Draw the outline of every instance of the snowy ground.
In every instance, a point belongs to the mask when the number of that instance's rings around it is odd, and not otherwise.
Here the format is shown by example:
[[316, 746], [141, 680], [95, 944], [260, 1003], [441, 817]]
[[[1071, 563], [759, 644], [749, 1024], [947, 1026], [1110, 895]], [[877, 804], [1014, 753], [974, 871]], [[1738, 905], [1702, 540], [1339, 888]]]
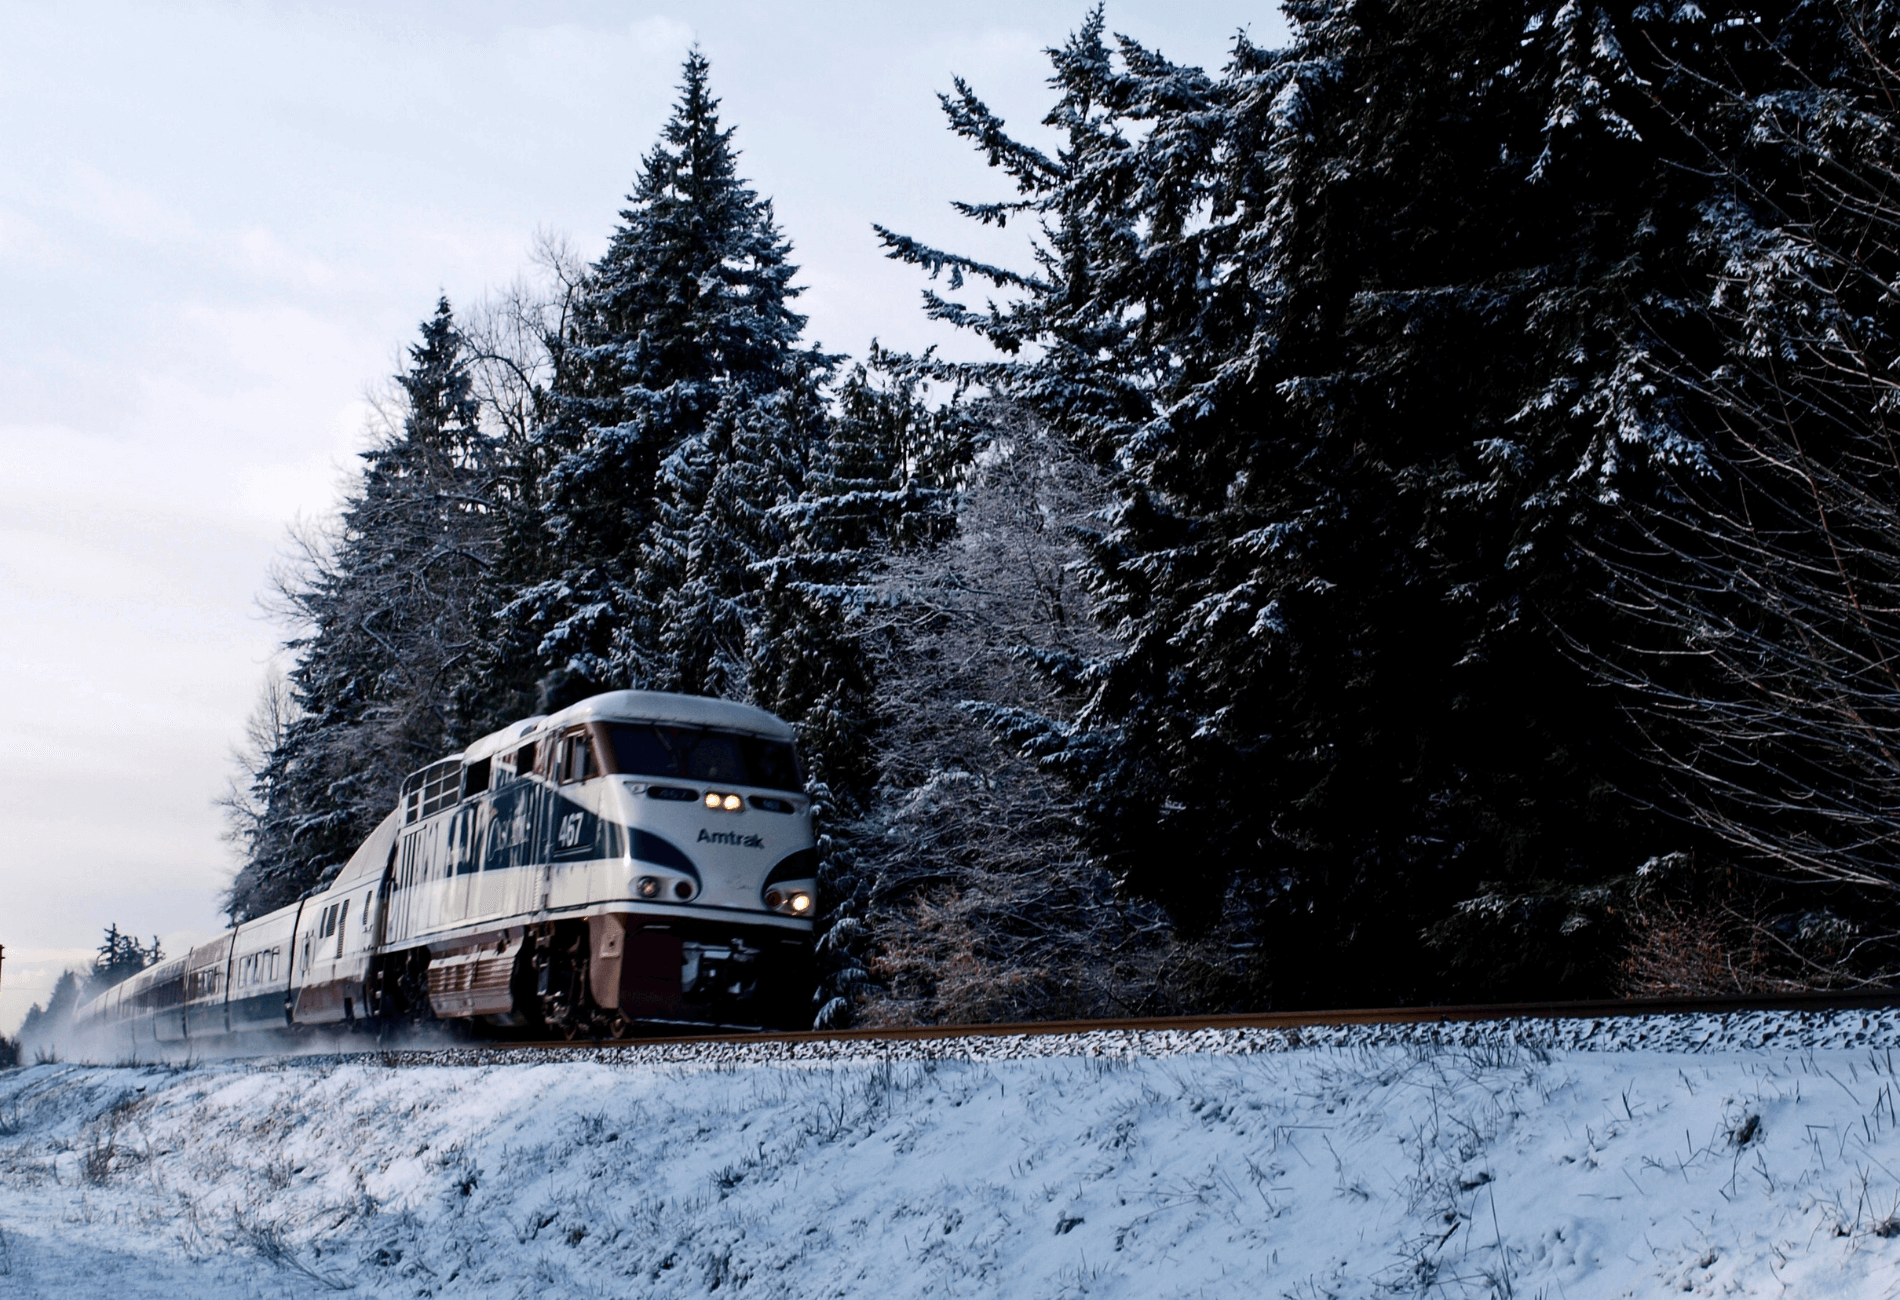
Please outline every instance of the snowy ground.
[[28, 1297], [529, 1296], [1009, 1296], [1432, 1296], [1900, 1295], [1900, 1156], [1894, 1072], [1900, 1013], [1828, 1018], [1789, 1015], [1164, 1035], [734, 1050], [698, 1063], [684, 1047], [522, 1061], [485, 1052], [170, 1066], [39, 1065], [0, 1073], [0, 1298]]

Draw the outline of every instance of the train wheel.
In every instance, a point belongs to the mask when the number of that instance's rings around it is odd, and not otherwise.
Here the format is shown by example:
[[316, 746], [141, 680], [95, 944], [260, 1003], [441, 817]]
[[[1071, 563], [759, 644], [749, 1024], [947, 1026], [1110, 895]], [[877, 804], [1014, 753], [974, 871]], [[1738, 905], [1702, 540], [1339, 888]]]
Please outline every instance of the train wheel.
[[428, 995], [427, 974], [429, 955], [427, 949], [414, 949], [380, 958], [372, 976], [369, 1003], [366, 1010], [376, 1023], [379, 1030], [404, 1023], [435, 1019]]
[[554, 1035], [570, 1040], [587, 1036], [596, 1011], [587, 988], [588, 951], [585, 928], [563, 925], [550, 927], [535, 938], [533, 959], [533, 1000], [517, 999], [517, 1005], [537, 1012], [543, 1025]]

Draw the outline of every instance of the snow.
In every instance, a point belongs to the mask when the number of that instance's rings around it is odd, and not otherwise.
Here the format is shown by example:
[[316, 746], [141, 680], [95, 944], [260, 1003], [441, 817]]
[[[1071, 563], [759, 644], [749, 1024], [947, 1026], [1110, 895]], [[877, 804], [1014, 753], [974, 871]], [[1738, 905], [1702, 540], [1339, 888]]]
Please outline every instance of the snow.
[[35, 1065], [0, 1073], [0, 1297], [507, 1296], [1128, 1296], [1646, 1296], [1661, 1293], [1878, 1297], [1900, 1295], [1900, 1154], [1894, 1077], [1897, 1012], [1342, 1027], [1337, 1029], [651, 1048], [524, 1054], [469, 1049], [168, 1065]]

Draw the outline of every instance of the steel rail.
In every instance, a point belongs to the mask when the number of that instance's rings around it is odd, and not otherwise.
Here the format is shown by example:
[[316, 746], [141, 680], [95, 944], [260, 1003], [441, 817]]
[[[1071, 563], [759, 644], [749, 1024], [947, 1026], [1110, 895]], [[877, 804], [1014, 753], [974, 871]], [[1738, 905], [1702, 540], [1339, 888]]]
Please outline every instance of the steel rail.
[[1510, 1019], [1577, 1019], [1783, 1011], [1825, 1013], [1900, 1007], [1900, 990], [1852, 994], [1821, 993], [1337, 1009], [1211, 1015], [955, 1025], [874, 1027], [839, 1030], [777, 1031], [724, 1029], [700, 1033], [683, 1032], [630, 1038], [515, 1041], [480, 1040], [483, 1049], [526, 1050], [613, 1048], [690, 1044], [910, 1040], [1063, 1035], [1108, 1031], [1189, 1032], [1234, 1029], [1293, 1029], [1349, 1025], [1479, 1021]]

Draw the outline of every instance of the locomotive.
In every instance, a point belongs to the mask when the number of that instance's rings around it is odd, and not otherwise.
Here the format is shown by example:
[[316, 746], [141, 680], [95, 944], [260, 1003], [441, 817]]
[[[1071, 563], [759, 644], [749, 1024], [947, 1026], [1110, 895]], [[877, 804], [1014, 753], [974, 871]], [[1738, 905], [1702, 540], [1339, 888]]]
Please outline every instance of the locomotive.
[[398, 804], [331, 880], [286, 908], [253, 919], [107, 990], [78, 1010], [76, 1024], [129, 1046], [178, 1043], [297, 1026], [371, 1028], [429, 1020], [577, 1037], [624, 1036], [637, 1024], [800, 1027], [809, 1022], [817, 858], [811, 813], [789, 725], [764, 710], [708, 697], [617, 690], [503, 728], [407, 777]]

